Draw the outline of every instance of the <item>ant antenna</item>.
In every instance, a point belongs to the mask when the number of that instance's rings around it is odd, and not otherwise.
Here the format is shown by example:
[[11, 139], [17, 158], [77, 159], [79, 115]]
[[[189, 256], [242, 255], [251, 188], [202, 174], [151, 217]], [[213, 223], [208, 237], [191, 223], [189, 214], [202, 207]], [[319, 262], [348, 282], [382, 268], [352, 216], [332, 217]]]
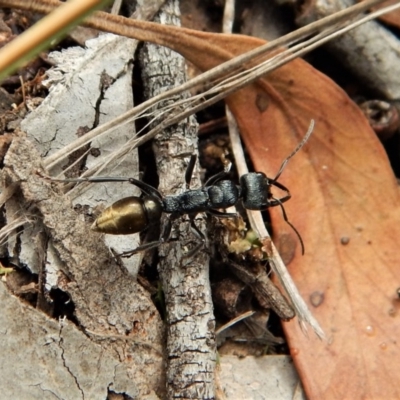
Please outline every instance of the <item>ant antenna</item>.
[[279, 178], [288, 162], [304, 145], [308, 140], [314, 129], [315, 121], [311, 120], [309, 127], [305, 136], [291, 154], [283, 161], [279, 170], [275, 178], [274, 179], [275, 181]]
[[281, 209], [283, 216], [283, 218], [285, 221], [292, 229], [296, 234], [300, 242], [302, 251], [302, 255], [304, 255], [305, 251], [304, 243], [300, 234], [293, 224], [289, 221], [287, 216], [286, 212], [282, 203], [279, 199], [274, 198], [272, 199], [276, 200]]

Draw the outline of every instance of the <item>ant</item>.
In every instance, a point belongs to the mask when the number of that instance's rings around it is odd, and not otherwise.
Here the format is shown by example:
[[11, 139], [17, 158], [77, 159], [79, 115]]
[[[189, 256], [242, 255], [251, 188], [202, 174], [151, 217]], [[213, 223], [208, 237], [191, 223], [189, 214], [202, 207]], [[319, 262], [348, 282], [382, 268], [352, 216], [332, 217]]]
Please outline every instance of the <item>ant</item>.
[[[223, 179], [228, 174], [225, 170], [208, 179], [204, 186], [198, 189], [190, 190], [190, 183], [197, 158], [196, 154], [191, 156], [185, 175], [186, 191], [177, 195], [164, 196], [155, 188], [135, 178], [115, 177], [96, 177], [58, 180], [64, 182], [128, 182], [138, 187], [144, 193], [143, 197], [132, 196], [118, 200], [102, 212], [92, 225], [91, 229], [102, 233], [126, 235], [141, 232], [152, 224], [160, 222], [162, 213], [170, 214], [163, 225], [159, 239], [142, 245], [133, 250], [122, 253], [120, 257], [129, 257], [137, 253], [156, 247], [168, 241], [170, 237], [172, 222], [184, 214], [189, 214], [191, 226], [196, 234], [201, 239], [201, 243], [188, 253], [195, 254], [204, 243], [204, 237], [193, 221], [196, 214], [202, 212], [222, 218], [229, 218], [236, 217], [236, 213], [228, 213], [217, 210], [224, 209], [235, 205], [241, 200], [245, 209], [262, 211], [268, 208], [277, 206], [281, 208], [284, 220], [291, 227], [298, 237], [304, 255], [304, 243], [298, 231], [289, 221], [286, 212], [282, 204], [292, 198], [289, 190], [283, 185], [278, 180], [288, 162], [304, 145], [308, 140], [314, 128], [314, 121], [312, 120], [306, 135], [290, 155], [283, 161], [277, 174], [274, 179], [268, 178], [263, 172], [251, 172], [240, 177], [240, 185], [236, 185], [232, 180]], [[287, 193], [279, 199], [274, 197], [271, 190], [273, 186], [278, 188]]]

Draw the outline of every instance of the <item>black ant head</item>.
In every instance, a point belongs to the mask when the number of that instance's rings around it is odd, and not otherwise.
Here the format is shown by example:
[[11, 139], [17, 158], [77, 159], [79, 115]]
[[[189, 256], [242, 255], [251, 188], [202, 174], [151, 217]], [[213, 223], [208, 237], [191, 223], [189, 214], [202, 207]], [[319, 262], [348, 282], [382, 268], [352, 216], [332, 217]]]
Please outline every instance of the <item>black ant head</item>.
[[250, 210], [264, 210], [271, 206], [272, 197], [271, 186], [271, 181], [264, 173], [260, 172], [255, 172], [246, 174], [240, 177], [241, 195], [244, 207]]
[[[302, 254], [304, 254], [304, 246], [302, 238], [297, 230], [289, 221], [282, 203], [290, 199], [291, 195], [289, 191], [285, 186], [273, 179], [268, 178], [264, 173], [258, 172], [256, 173], [251, 173], [244, 175], [240, 178], [241, 190], [241, 197], [245, 208], [251, 210], [256, 210], [261, 211], [271, 207], [279, 206], [281, 208], [285, 222], [292, 228], [298, 237], [302, 248]], [[287, 193], [283, 198], [275, 198], [272, 193], [272, 186], [276, 187]]]

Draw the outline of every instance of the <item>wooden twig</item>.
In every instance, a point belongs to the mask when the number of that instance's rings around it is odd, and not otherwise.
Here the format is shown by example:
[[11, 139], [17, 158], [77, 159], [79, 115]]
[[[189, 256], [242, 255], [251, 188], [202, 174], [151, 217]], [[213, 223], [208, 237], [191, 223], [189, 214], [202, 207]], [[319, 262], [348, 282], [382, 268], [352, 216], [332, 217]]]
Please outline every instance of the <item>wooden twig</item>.
[[[400, 43], [397, 36], [376, 21], [369, 21], [328, 43], [327, 47], [341, 62], [345, 66], [354, 73], [355, 76], [359, 76], [370, 88], [377, 92], [382, 94], [386, 99], [396, 99], [400, 98], [400, 64], [398, 60], [400, 52]], [[302, 25], [307, 25], [321, 18], [344, 9], [352, 5], [353, 2], [348, 0], [317, 0], [319, 1], [308, 2], [301, 15], [297, 18], [297, 22]]]
[[[159, 271], [165, 298], [167, 321], [166, 320], [167, 338], [166, 370], [167, 398], [187, 398], [196, 399], [213, 398], [215, 394], [214, 383], [214, 372], [216, 359], [215, 336], [215, 327], [208, 271], [209, 257], [204, 247], [194, 255], [186, 259], [183, 254], [189, 250], [184, 247], [198, 243], [199, 239], [191, 230], [189, 221], [180, 219], [174, 224], [172, 236], [175, 240], [162, 246], [159, 251], [160, 256]], [[185, 190], [185, 171], [190, 154], [197, 154], [197, 134], [198, 126], [194, 117], [190, 117], [162, 131], [155, 137], [153, 146], [160, 180], [159, 189], [164, 195], [173, 194]], [[186, 80], [185, 60], [176, 53], [164, 47], [150, 44], [145, 44], [140, 56], [146, 98], [152, 98], [167, 90], [183, 84]], [[178, 0], [170, 0], [162, 8], [156, 20], [168, 24], [180, 25]], [[191, 187], [200, 187], [199, 171], [197, 167], [192, 178]], [[197, 216], [196, 225], [205, 236], [205, 223]], [[191, 95], [184, 91], [177, 100], [185, 100]], [[160, 102], [157, 108], [161, 110], [168, 106], [168, 102]]]

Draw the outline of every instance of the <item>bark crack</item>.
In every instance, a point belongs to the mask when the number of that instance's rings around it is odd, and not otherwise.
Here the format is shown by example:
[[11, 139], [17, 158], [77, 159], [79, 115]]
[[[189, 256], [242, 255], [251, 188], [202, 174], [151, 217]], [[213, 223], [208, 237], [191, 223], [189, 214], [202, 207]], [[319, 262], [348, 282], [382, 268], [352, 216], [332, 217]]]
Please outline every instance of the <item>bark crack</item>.
[[59, 340], [58, 344], [61, 350], [61, 358], [63, 362], [64, 367], [75, 382], [76, 386], [80, 392], [82, 396], [82, 399], [85, 399], [84, 391], [81, 387], [77, 378], [73, 373], [69, 366], [68, 367], [67, 361], [65, 355], [65, 350], [63, 346], [63, 344], [64, 340], [62, 335], [63, 325], [62, 321], [61, 320], [59, 335]]

